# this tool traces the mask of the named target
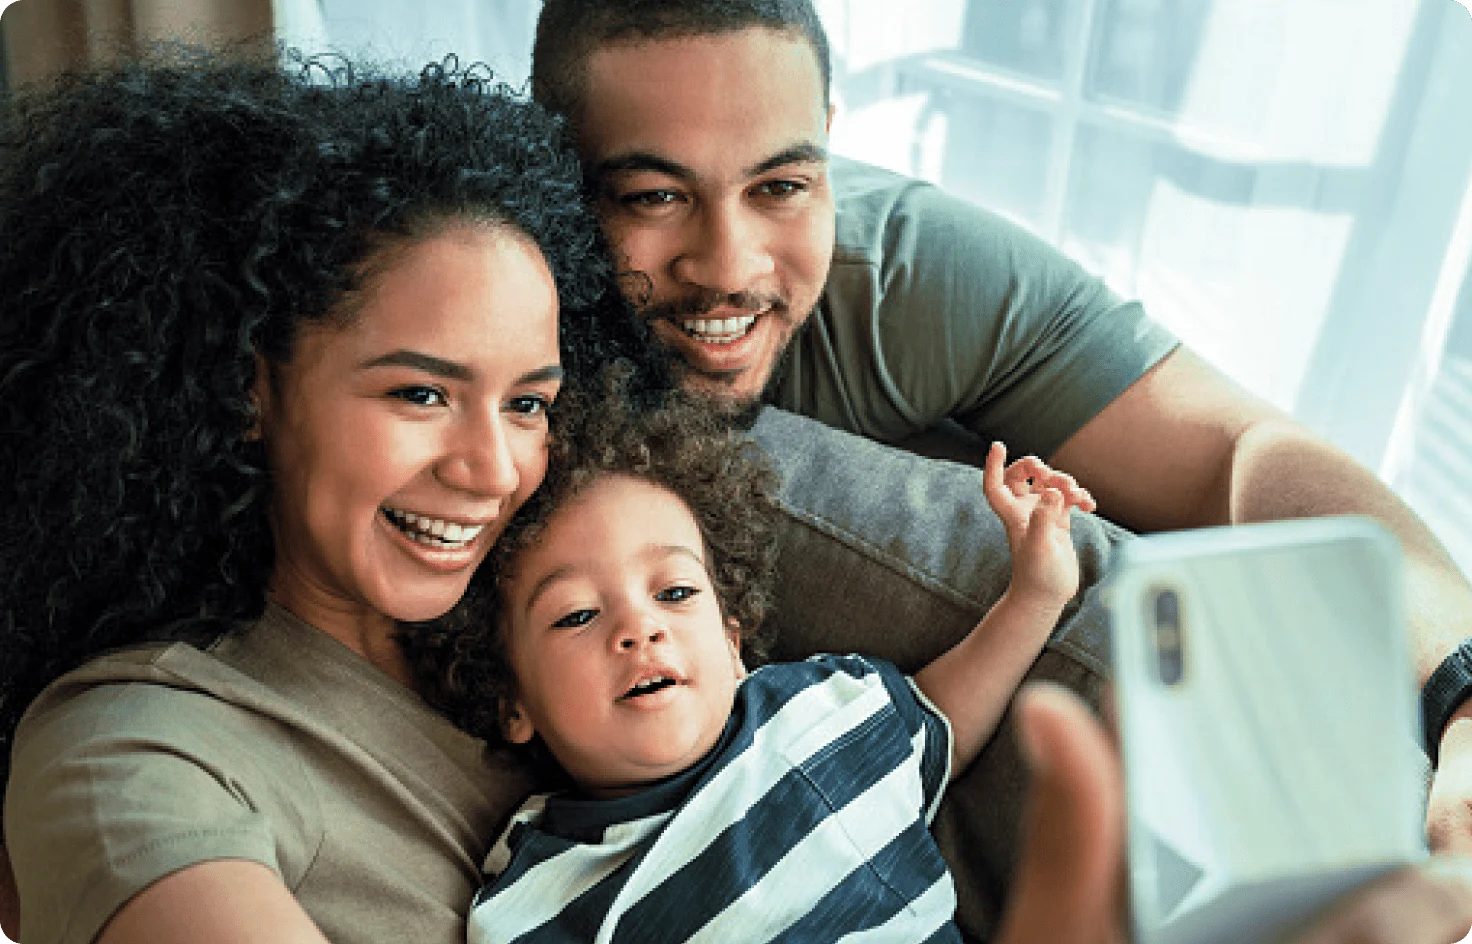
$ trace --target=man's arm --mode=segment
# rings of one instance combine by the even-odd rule
[[[1088,483],[1102,514],[1134,529],[1144,531],[1344,514],[1365,514],[1380,520],[1400,541],[1407,559],[1407,596],[1413,661],[1421,685],[1450,652],[1472,633],[1472,589],[1427,526],[1371,472],[1260,399],[1241,389],[1190,351],[1180,347],[1137,381],[1062,445],[1049,461]],[[1472,848],[1472,705],[1462,705],[1443,737],[1442,770],[1458,772],[1440,779],[1430,818],[1433,843],[1439,848]]]

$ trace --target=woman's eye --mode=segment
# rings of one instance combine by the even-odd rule
[[[596,616],[598,611],[593,609],[580,609],[572,612],[551,623],[555,628],[576,628],[586,625]]]
[[[508,409],[512,412],[529,416],[545,414],[550,405],[549,401],[546,397],[539,395],[529,395],[512,398],[508,404]]]
[[[673,603],[682,602],[693,597],[700,592],[699,588],[688,586],[673,586],[660,591],[655,595],[655,599],[660,602]]]
[[[443,391],[431,386],[412,385],[394,389],[387,394],[393,398],[399,399],[417,406],[430,406],[443,405],[447,399]]]

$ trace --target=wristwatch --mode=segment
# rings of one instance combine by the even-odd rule
[[[1472,697],[1472,639],[1468,639],[1446,657],[1431,675],[1421,691],[1421,706],[1425,747],[1433,768],[1437,767],[1439,743],[1452,714],[1467,700]]]

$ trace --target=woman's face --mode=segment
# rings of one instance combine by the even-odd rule
[[[556,293],[552,277],[536,244],[509,227],[459,223],[381,256],[350,321],[304,328],[289,364],[262,368],[255,387],[273,480],[272,523],[276,554],[271,591],[275,600],[309,623],[340,636],[388,620],[421,620],[441,615],[455,603],[510,516],[541,481],[546,466],[547,408],[560,386]]]

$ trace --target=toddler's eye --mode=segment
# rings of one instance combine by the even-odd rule
[[[700,589],[689,586],[673,586],[660,591],[655,595],[655,599],[660,602],[676,603],[685,601],[699,593]]]
[[[583,609],[574,611],[556,620],[552,625],[559,628],[576,628],[586,625],[597,615],[598,611],[593,609]]]

